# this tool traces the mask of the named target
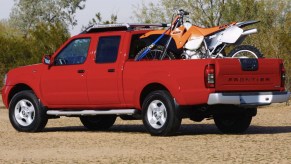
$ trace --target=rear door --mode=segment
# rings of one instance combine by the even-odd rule
[[[217,59],[216,62],[216,91],[271,91],[280,90],[281,84],[281,77],[280,68],[281,60],[273,59]]]
[[[122,91],[122,81],[121,83],[122,75],[122,62],[118,62],[122,59],[121,44],[122,40],[124,37],[124,32],[111,32],[109,33],[99,34],[95,36],[96,41],[95,45],[96,51],[93,56],[94,63],[93,61],[90,66],[90,71],[88,71],[87,78],[88,93],[89,101],[90,105],[96,106],[113,106],[117,105],[121,103]]]

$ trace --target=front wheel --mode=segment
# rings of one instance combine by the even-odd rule
[[[135,58],[135,60],[171,60],[175,59],[175,55],[171,52],[169,52],[167,51],[163,59],[161,59],[163,54],[163,46],[158,46],[152,49],[148,52],[147,53],[144,57],[140,59],[140,56],[149,48],[147,47],[146,47],[139,51]]]
[[[156,91],[154,91],[149,94],[145,99],[142,106],[143,114],[143,123],[145,127],[150,134],[154,136],[167,136],[174,135],[179,128],[181,124],[181,118],[179,114],[179,112],[176,106],[173,98],[168,91],[160,90]]]
[[[228,56],[234,58],[262,58],[263,56],[263,55],[256,47],[249,45],[241,45],[236,47],[232,50],[231,50]]]
[[[26,132],[37,132],[42,131],[45,126],[47,123],[48,119],[45,108],[43,107],[41,103],[36,96],[32,91],[22,91],[13,96],[13,97],[10,103],[9,108],[9,118],[12,125],[17,131]]]

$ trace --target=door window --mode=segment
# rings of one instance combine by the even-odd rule
[[[118,54],[119,45],[120,41],[120,36],[110,36],[108,37],[100,37],[99,39],[96,56],[96,63],[113,63],[116,61]]]
[[[83,64],[85,61],[87,57],[89,47],[90,43],[90,38],[80,38],[82,39],[78,39],[74,40],[67,45],[57,56],[55,60],[55,65],[70,65]]]

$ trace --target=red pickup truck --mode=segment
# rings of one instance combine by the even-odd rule
[[[177,60],[150,60],[134,61],[135,56],[144,46],[139,40],[140,36],[149,31],[146,25],[121,24],[104,26],[92,28],[79,35],[72,37],[52,55],[43,57],[43,63],[17,68],[9,71],[5,77],[2,95],[4,104],[9,110],[9,116],[11,124],[16,130],[24,132],[35,132],[43,130],[49,118],[58,118],[62,116],[72,116],[79,117],[84,126],[91,130],[105,130],[111,127],[118,116],[124,119],[142,119],[146,128],[151,135],[174,135],[181,125],[182,118],[189,118],[194,121],[201,121],[206,118],[213,118],[218,129],[224,133],[242,133],[249,127],[252,117],[256,115],[258,106],[266,105],[288,101],[290,93],[286,91],[284,86],[285,76],[285,70],[281,59],[245,59],[239,58],[213,59]]]

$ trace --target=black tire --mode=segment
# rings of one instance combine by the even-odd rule
[[[169,136],[174,135],[179,128],[181,124],[181,118],[179,114],[178,108],[176,106],[173,98],[168,91],[163,90],[159,90],[157,91],[153,91],[144,99],[142,107],[143,123],[145,127],[150,134],[154,136]]]
[[[228,134],[238,134],[242,133],[246,131],[250,125],[252,119],[252,115],[245,112],[246,113],[240,113],[224,114],[216,115],[214,116],[214,120],[215,124],[219,130],[223,133]]]
[[[228,56],[230,57],[237,58],[263,58],[263,54],[255,47],[250,45],[238,45],[240,46],[236,46],[233,50],[231,50]]]
[[[115,115],[98,115],[94,116],[82,116],[81,115],[80,120],[85,127],[90,130],[107,130],[115,123],[117,116]]]
[[[12,125],[17,131],[24,132],[38,132],[43,130],[46,125],[48,121],[48,116],[47,118],[46,110],[32,91],[26,90],[27,91],[22,91],[14,95],[9,105],[9,118]]]
[[[160,59],[162,55],[163,50],[163,46],[158,46],[154,48],[149,51],[141,60],[160,60]],[[164,60],[173,60],[175,59],[175,55],[171,52],[168,51],[163,59]],[[135,56],[135,60],[138,60],[139,56],[141,56],[141,54],[149,47],[146,47],[144,48],[138,52],[139,53]]]

